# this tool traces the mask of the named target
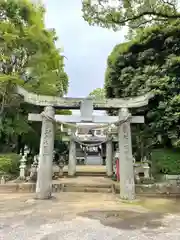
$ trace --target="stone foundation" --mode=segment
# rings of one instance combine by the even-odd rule
[[[113,192],[112,184],[102,184],[98,185],[94,184],[80,184],[66,183],[68,184],[60,183],[56,183],[52,184],[52,191],[53,193],[60,192],[97,192],[108,193]],[[13,183],[11,184],[1,184],[0,187],[0,193],[31,193],[35,192],[36,186],[36,184],[34,183]]]
[[[35,190],[36,184],[34,183],[14,183],[10,184],[1,184],[0,187],[0,193],[9,193],[24,192],[30,193],[31,192],[35,192]]]
[[[119,192],[119,184],[115,183],[116,184],[109,183],[111,184],[93,184],[87,183],[83,184],[67,183],[54,183],[52,186],[52,191],[53,193],[58,192],[93,192],[110,193],[114,193],[118,194]],[[172,196],[180,196],[180,186],[178,185],[167,183],[158,183],[154,184],[137,184],[136,187],[136,194],[140,196],[142,195],[145,196],[155,196],[159,197],[163,196],[167,197]],[[1,184],[0,187],[0,193],[31,193],[35,192],[36,187],[36,183],[9,183],[5,184]]]
[[[173,194],[173,195],[180,194],[180,186],[176,184],[166,183],[156,183],[154,184],[140,185],[136,185],[136,192],[140,194],[144,194],[142,193],[149,194],[154,194],[152,193],[159,194],[164,194],[168,195]]]
[[[152,196],[180,196],[180,185],[168,183],[156,183],[152,184],[136,184],[136,193],[137,195]],[[117,184],[115,184],[115,192],[117,193],[121,192],[119,190],[119,185]]]

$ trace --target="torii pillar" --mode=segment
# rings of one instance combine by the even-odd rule
[[[39,199],[48,199],[51,197],[52,191],[52,164],[53,160],[54,140],[54,123],[53,121],[55,113],[54,108],[50,106],[46,106],[44,110],[44,115],[45,115],[50,118],[49,119],[42,115],[42,123],[41,136],[40,145],[39,158],[36,187],[36,198]]]
[[[130,125],[131,119],[129,118],[128,120],[128,116],[130,116],[129,112],[127,108],[123,108],[119,110],[119,120],[125,122],[120,123],[118,127],[118,135],[119,153],[119,157],[120,165],[119,163],[120,170],[119,168],[120,176],[120,198],[126,200],[130,200],[130,201],[135,199],[135,190],[134,173],[134,169],[132,152],[131,131]]]
[[[69,177],[73,177],[76,173],[76,143],[74,139],[73,140],[73,135],[71,135],[71,137],[69,145],[69,155],[68,170],[68,175]]]
[[[113,146],[112,137],[109,136],[107,140],[106,147],[106,172],[108,177],[111,177],[113,174]]]

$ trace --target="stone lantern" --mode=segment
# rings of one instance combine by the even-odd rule
[[[63,156],[61,156],[59,160],[59,177],[63,177],[63,170],[65,161],[64,160]]]
[[[27,148],[27,146],[24,151],[24,154],[20,160],[20,167],[19,165],[20,172],[19,179],[21,180],[25,180],[26,178],[26,165],[28,153],[29,152]]]

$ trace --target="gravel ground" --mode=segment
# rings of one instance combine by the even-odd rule
[[[121,202],[114,196],[110,194],[80,193],[60,193],[50,200],[40,201],[42,200],[34,200],[32,194],[0,194],[0,239],[7,240],[65,240],[97,240],[101,239],[106,240],[115,240],[126,239],[139,240],[137,239],[146,240],[156,239],[163,240],[180,240],[180,213],[169,213],[166,211],[149,210],[137,204],[126,204]]]

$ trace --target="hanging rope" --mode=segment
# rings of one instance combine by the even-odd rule
[[[74,141],[78,143],[83,146],[90,147],[98,146],[102,145],[102,144],[107,142],[108,141],[107,137],[104,141],[100,141],[99,143],[99,141],[96,143],[91,143],[93,144],[89,143],[84,143],[84,141],[79,139],[77,138],[79,137],[74,137]],[[89,141],[92,141],[92,139],[90,140],[89,138]],[[86,141],[88,141],[87,139]]]
[[[128,114],[126,118],[123,120],[119,120],[115,122],[109,123],[105,125],[101,125],[94,127],[93,127],[88,130],[101,130],[103,129],[110,133],[112,128],[114,128],[114,126],[118,126],[126,122],[131,120],[132,117],[131,114]],[[97,143],[90,144],[88,143],[83,143],[85,142],[77,137],[78,136],[73,135],[73,137],[74,141],[75,141],[81,145],[86,146],[92,147],[94,146],[98,146],[102,144],[107,142],[109,139],[108,137],[104,140]],[[78,124],[73,124],[61,121],[58,121],[59,124],[66,125],[74,129],[79,129],[83,127],[81,126],[76,125]],[[42,117],[44,117],[50,121],[57,123],[53,117],[49,116],[43,111],[41,114]],[[90,142],[92,139],[89,139]],[[88,139],[87,140],[85,141],[88,141]]]
[[[104,129],[113,128],[122,124],[126,122],[131,120],[132,116],[131,114],[128,114],[126,118],[123,120],[119,120],[115,122],[110,123],[103,126],[101,124],[100,127],[94,127],[90,130],[100,130]]]
[[[43,113],[42,111],[40,115],[50,121],[55,122],[56,122],[54,118],[48,115],[43,111]]]
[[[123,120],[119,120],[115,122],[109,123],[105,125],[102,126],[101,124],[98,126],[90,128],[90,130],[95,130],[108,129],[110,127],[118,126],[128,121],[132,118],[131,114],[127,114],[129,115]],[[41,116],[46,118],[47,119],[56,123],[58,122],[59,123],[63,125],[65,125],[69,126],[73,128],[82,128],[82,126],[78,126],[77,124],[72,124],[67,122],[59,121],[60,120],[56,121],[55,120],[55,119],[49,116],[43,111],[41,114]]]

